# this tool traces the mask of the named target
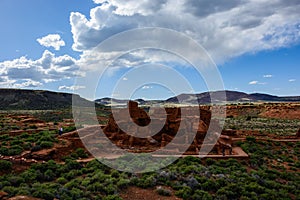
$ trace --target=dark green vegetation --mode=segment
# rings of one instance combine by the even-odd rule
[[[38,129],[38,128],[35,123],[27,122],[23,122],[23,120],[22,116],[26,116],[27,119],[39,120],[39,121],[47,123],[52,121],[56,126],[58,122],[62,122],[66,119],[72,119],[72,114],[70,109],[65,109],[63,110],[56,111],[52,110],[38,111],[39,110],[16,111],[1,111],[0,116],[0,134],[9,133],[7,132],[22,130],[25,132],[29,130],[33,130]]]
[[[62,199],[120,199],[119,195],[128,187],[132,186],[136,186],[140,188],[146,188],[164,196],[175,195],[184,199],[296,199],[300,199],[300,178],[299,169],[300,143],[258,142],[253,137],[248,137],[246,142],[240,142],[239,145],[251,156],[249,160],[244,160],[240,161],[233,159],[225,160],[201,159],[190,157],[182,158],[166,168],[160,170],[156,172],[143,174],[131,174],[114,170],[107,167],[99,162],[94,160],[86,164],[81,164],[71,159],[67,159],[64,164],[58,164],[51,160],[43,164],[34,164],[24,172],[17,174],[13,172],[3,175],[0,179],[0,190],[7,192],[11,196],[19,194],[32,196],[47,199],[59,198]],[[10,163],[5,162],[0,162],[0,169],[2,169]]]
[[[59,122],[63,122],[64,119],[72,119],[73,117],[71,109],[62,109],[58,110],[47,110],[31,112],[32,115],[36,118],[46,122],[52,122],[56,123]],[[25,112],[23,111],[22,111],[23,113]]]
[[[224,129],[245,130],[258,131],[259,133],[269,135],[269,134],[273,134],[278,136],[282,136],[295,135],[297,132],[300,126],[300,120],[295,119],[293,120],[289,119],[261,118],[261,117],[246,115],[248,116],[232,117],[227,117]]]
[[[53,110],[60,109],[71,108],[72,104],[72,99],[74,99],[78,102],[83,106],[92,106],[95,104],[89,101],[82,98],[78,95],[73,95],[69,93],[61,93],[48,91],[38,90],[32,90],[10,89],[0,89],[0,103],[1,101],[0,108],[2,110]]]
[[[0,110],[0,134],[7,134],[12,131],[20,131],[29,132],[33,130],[42,129],[42,130],[56,127],[60,126],[64,126],[65,133],[69,129],[68,126],[74,126],[73,121],[73,114],[71,109],[62,109],[58,110],[22,110],[6,111]],[[104,124],[106,123],[107,116],[109,116],[110,112],[109,108],[101,106],[96,106],[96,113],[99,118],[99,123]],[[41,127],[36,125],[41,122],[46,124]],[[41,121],[39,122],[31,122],[30,119]],[[82,122],[83,125],[87,123]],[[65,122],[67,124],[65,127]],[[72,125],[69,124],[72,123]]]
[[[36,134],[32,134],[24,133],[18,136],[10,136],[7,134],[0,135],[0,141],[1,145],[0,150],[0,154],[6,156],[10,156],[19,155],[24,151],[37,151],[39,150],[53,147],[54,143],[58,142],[57,138],[56,140],[57,132],[55,131],[43,131],[41,132]]]

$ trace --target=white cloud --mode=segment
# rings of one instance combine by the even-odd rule
[[[90,50],[101,42],[113,35],[132,28],[155,27],[160,27],[172,29],[186,34],[203,46],[217,63],[221,63],[229,59],[243,54],[289,46],[294,44],[300,41],[299,27],[300,21],[300,2],[283,0],[269,1],[245,0],[234,0],[226,3],[216,0],[203,0],[201,1],[189,0],[176,1],[170,0],[157,1],[147,0],[136,1],[132,0],[94,0],[94,2],[102,5],[92,9],[89,17],[77,12],[72,12],[70,18],[74,42],[73,49],[82,52],[86,57]],[[194,53],[192,49],[185,49],[187,52]],[[144,42],[139,45],[143,46]]]
[[[161,7],[168,1],[164,0],[160,0],[159,2],[155,1],[147,0],[140,0],[137,4],[137,1],[135,0],[125,0],[127,1],[119,0],[110,0],[110,5],[111,5],[117,8],[112,12],[118,15],[125,16],[131,16],[135,14],[138,14],[146,16],[155,14],[156,11],[161,9]],[[96,0],[93,2],[98,3],[102,3],[105,1],[100,0]]]
[[[252,85],[266,85],[267,83],[266,82],[252,81],[247,84]]]
[[[41,82],[31,80],[27,80],[27,81],[20,83],[16,83],[11,86],[14,88],[20,88],[35,87],[39,87],[43,85]]]
[[[81,89],[85,89],[85,86],[67,86],[63,85],[65,86],[59,86],[59,88],[57,89],[62,90],[68,90],[73,91]]]
[[[71,78],[79,74],[77,73],[78,67],[76,64],[76,60],[68,55],[58,56],[46,50],[38,60],[32,60],[26,57],[22,57],[12,60],[8,60],[0,63],[0,77],[2,77],[2,82],[1,87],[35,87],[40,86],[44,83],[47,83]]]
[[[249,85],[255,85],[259,83],[258,81],[253,81],[249,82]]]
[[[144,90],[145,90],[153,88],[154,87],[146,85],[141,88]]]
[[[56,82],[56,80],[54,79],[44,79],[44,82],[47,83]]]
[[[60,35],[58,34],[50,34],[46,36],[41,38],[38,38],[37,41],[40,45],[47,47],[52,47],[56,50],[58,51],[63,46],[65,46],[65,42],[62,40]]]
[[[0,76],[0,87],[3,88],[12,88],[14,84],[16,81],[17,80],[11,80],[6,76]]]
[[[127,81],[129,79],[125,77],[124,76],[122,80],[125,81]]]
[[[20,81],[21,80],[12,80],[10,79],[6,76],[0,76],[0,87],[3,88],[34,88],[38,87],[43,86],[43,83],[42,83],[38,81],[34,81],[29,79],[25,79]]]
[[[263,76],[265,78],[272,78],[274,76],[269,74],[268,74]]]
[[[169,0],[154,1],[150,0],[93,0],[100,5],[90,10],[90,16],[86,16],[78,12],[71,12],[70,17],[71,30],[74,42],[72,46],[73,50],[80,52],[80,59],[76,60],[69,55],[57,56],[46,50],[40,58],[35,60],[26,57],[0,62],[0,87],[13,86],[28,87],[70,78],[79,75],[84,75],[86,71],[78,71],[79,66],[84,66],[84,70],[98,69],[111,64],[111,59],[126,52],[114,51],[114,44],[108,45],[100,55],[92,49],[113,35],[135,28],[158,27],[171,29],[187,35],[204,47],[218,65],[230,59],[244,54],[290,46],[300,42],[300,1],[286,0],[277,0],[273,1],[243,0],[222,1],[216,0],[183,0],[179,1]],[[128,68],[147,63],[174,63],[182,65],[187,63],[176,55],[159,50],[155,50],[135,49],[135,51],[129,52],[114,62],[115,69],[111,69],[111,73],[123,67]],[[59,34],[51,34],[37,39],[41,45],[59,50],[65,43]],[[133,47],[138,46],[142,47],[151,46],[149,39],[139,35],[143,39],[134,44],[126,43],[126,38],[120,42]],[[192,49],[187,48],[182,50],[195,57],[200,56]],[[170,45],[178,47],[186,45],[175,39]],[[168,38],[158,32],[157,36],[163,44]],[[266,84],[258,81],[250,81],[249,85]],[[265,74],[263,78],[273,78],[271,74]],[[61,90],[72,86],[61,86]],[[295,82],[295,78],[288,81]]]

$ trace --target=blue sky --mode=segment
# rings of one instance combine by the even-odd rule
[[[249,93],[259,92],[282,96],[295,95],[300,95],[300,13],[300,2],[280,0],[272,1],[236,0],[228,1],[206,0],[199,1],[193,0],[174,1],[170,0],[155,1],[147,0],[136,1],[132,0],[88,0],[84,1],[80,0],[51,0],[46,1],[34,0],[27,1],[1,0],[0,8],[0,88],[42,89],[56,91],[78,93],[87,98],[97,98],[111,95],[118,98],[123,98],[129,94],[132,98],[163,99],[179,93],[200,92],[208,90],[205,79],[189,62],[173,52],[168,52],[158,49],[154,50],[144,49],[145,44],[152,46],[150,41],[135,44],[139,49],[132,49],[129,53],[114,49],[116,44],[111,43],[108,48],[101,49],[101,53],[96,47],[104,41],[119,33],[137,28],[156,27],[175,31],[179,34],[183,34],[203,47],[216,65],[222,79],[225,89],[241,91]],[[151,64],[157,72],[153,75],[158,79],[170,79],[174,85],[164,86],[147,82],[141,84],[138,77],[151,76],[145,72],[141,71],[129,80],[129,74],[139,67],[146,64]],[[194,90],[187,89],[175,76],[173,78],[160,66],[166,66],[186,79]],[[112,90],[118,81],[123,81],[122,86],[126,88],[126,83],[137,84],[135,92],[123,90],[113,94]],[[186,53],[197,57],[197,52],[187,48]],[[159,43],[163,43],[168,40],[158,33]],[[116,55],[122,55],[112,65],[108,65]],[[104,73],[101,78],[95,76],[95,71]],[[174,43],[184,42],[174,40]]]

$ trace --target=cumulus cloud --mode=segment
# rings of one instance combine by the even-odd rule
[[[76,60],[68,55],[57,56],[46,49],[40,59],[34,60],[30,59],[26,57],[22,57],[12,60],[5,61],[0,63],[0,75],[2,84],[1,87],[36,87],[40,86],[44,83],[47,83],[65,79],[68,79],[77,75],[78,66],[76,64]]]
[[[127,1],[121,0],[109,0],[109,4],[115,7],[115,10],[113,10],[113,13],[123,16],[131,16],[135,14],[138,14],[146,16],[155,14],[158,9],[159,11],[162,7],[167,1],[167,0],[154,1],[146,0],[140,0],[137,4],[137,0],[125,0]],[[108,1],[98,0],[94,0],[95,3],[101,4],[106,2]]]
[[[65,42],[62,40],[60,35],[58,34],[50,34],[41,38],[38,38],[37,41],[40,45],[47,47],[52,47],[56,50],[58,51],[63,46],[65,46]]]
[[[203,46],[217,63],[222,63],[229,59],[246,53],[250,53],[284,47],[294,44],[300,41],[300,12],[300,1],[287,0],[266,1],[248,0],[234,0],[230,1],[206,0],[202,1],[190,0],[175,1],[171,0],[156,1],[146,0],[137,1],[131,0],[94,0],[95,3],[102,4],[90,10],[90,17],[77,12],[72,12],[70,16],[70,21],[74,42],[73,49],[80,52],[87,56],[91,49],[96,46],[101,42],[113,35],[133,28],[154,27],[159,27],[173,29],[189,36]],[[193,49],[186,49],[184,50],[193,53]],[[141,46],[146,45],[142,41]],[[164,42],[164,38],[162,38],[161,42]],[[156,37],[160,38],[159,33]]]
[[[171,63],[175,65],[187,65],[179,55],[164,52],[159,49],[155,51],[140,49],[136,47],[151,47],[157,40],[151,40],[143,35],[131,35],[140,40],[128,42],[126,37],[105,46],[100,54],[93,50],[98,44],[116,34],[136,28],[155,27],[165,28],[177,31],[186,35],[204,47],[216,63],[220,64],[230,59],[244,54],[290,46],[300,42],[300,1],[290,0],[259,1],[255,0],[233,0],[229,1],[209,0],[183,0],[179,1],[169,0],[154,1],[150,0],[94,0],[97,6],[90,10],[90,15],[86,16],[78,12],[71,12],[70,17],[70,22],[73,41],[72,49],[80,53],[80,59],[76,60],[69,55],[57,56],[46,50],[39,59],[33,60],[26,57],[0,62],[0,86],[12,86],[29,87],[73,77],[78,75],[82,76],[89,70],[111,65],[115,67],[112,71],[125,67],[131,67],[147,63]],[[51,34],[37,39],[41,45],[59,50],[65,43],[59,34]],[[189,46],[157,30],[156,34],[160,44],[169,43],[165,46],[177,48]],[[180,51],[199,59],[198,53],[191,48],[185,48]],[[266,84],[258,81],[250,81],[249,85]],[[129,52],[122,49],[122,44],[125,49],[131,48],[134,50]],[[263,78],[271,78],[272,75],[265,74]],[[72,86],[61,86],[62,90]],[[112,58],[120,57],[112,63]],[[118,43],[119,49],[113,49]],[[78,72],[79,66],[84,70]]]
[[[59,86],[59,88],[57,89],[62,90],[68,90],[73,91],[81,89],[85,89],[85,86],[67,86],[63,85],[65,86]]]
[[[295,82],[297,80],[295,79],[289,79],[289,82]]]

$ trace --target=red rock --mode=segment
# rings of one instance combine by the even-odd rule
[[[2,199],[8,195],[9,194],[3,191],[0,191],[0,199]]]

